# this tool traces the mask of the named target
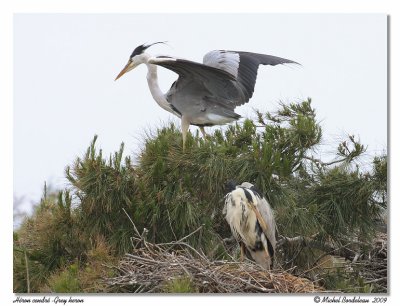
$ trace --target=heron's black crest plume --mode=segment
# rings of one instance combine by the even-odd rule
[[[130,57],[131,58],[137,55],[139,55],[143,53],[146,49],[156,44],[166,44],[166,41],[162,42],[157,42],[150,44],[143,44],[135,48]]]

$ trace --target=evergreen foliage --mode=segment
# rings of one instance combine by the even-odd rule
[[[278,231],[281,237],[311,237],[321,245],[329,242],[337,247],[353,241],[368,241],[375,235],[376,223],[387,204],[387,156],[376,156],[370,171],[361,171],[357,165],[357,159],[367,149],[352,136],[338,144],[337,159],[326,162],[314,157],[318,153],[323,131],[316,119],[316,114],[309,99],[300,103],[281,104],[276,112],[263,114],[257,111],[257,120],[246,120],[215,131],[205,139],[190,133],[183,151],[180,130],[172,123],[148,134],[134,164],[129,156],[123,157],[124,144],[108,158],[96,146],[96,135],[85,154],[66,169],[66,176],[70,184],[69,188],[57,194],[45,194],[32,217],[28,218],[16,233],[14,241],[14,291],[27,292],[26,255],[28,259],[31,291],[37,292],[42,288],[59,288],[87,291],[87,284],[70,282],[71,267],[87,267],[88,257],[96,247],[96,237],[101,237],[107,246],[108,256],[102,259],[117,258],[132,248],[133,227],[123,210],[125,210],[140,231],[149,230],[148,239],[154,242],[167,242],[177,240],[203,225],[200,235],[190,237],[190,244],[216,259],[227,258],[227,247],[223,240],[231,235],[222,213],[224,198],[224,183],[229,179],[254,183],[267,198],[276,213]],[[321,254],[310,247],[297,247],[282,245],[280,265],[285,268],[297,266],[297,273],[309,270]],[[173,292],[185,292],[191,285],[183,280],[166,286]],[[92,279],[83,272],[78,273],[82,279]],[[58,282],[47,284],[49,276]],[[58,279],[53,273],[60,273]]]

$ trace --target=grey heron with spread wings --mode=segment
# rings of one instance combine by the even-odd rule
[[[293,61],[275,56],[239,51],[215,50],[207,53],[203,59],[203,64],[183,59],[166,56],[154,57],[145,52],[150,46],[164,42],[157,42],[149,45],[144,44],[136,47],[130,56],[127,64],[118,75],[115,80],[119,79],[123,75],[141,64],[146,64],[148,69],[147,78],[149,89],[155,101],[163,108],[181,119],[181,125],[183,141],[183,150],[185,146],[186,136],[190,125],[195,125],[199,127],[205,137],[204,127],[209,126],[226,124],[239,119],[241,116],[233,111],[236,107],[248,102],[253,94],[259,65],[275,65],[288,63],[299,64]],[[157,72],[157,66],[161,66],[177,73],[179,77],[172,85],[168,92],[164,94],[158,85]]]

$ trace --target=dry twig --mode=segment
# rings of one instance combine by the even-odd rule
[[[167,283],[175,279],[184,277],[189,278],[193,287],[199,293],[241,293],[245,292],[284,293],[294,293],[319,292],[324,290],[308,279],[297,277],[285,271],[267,271],[252,262],[221,261],[223,260],[212,261],[184,241],[188,237],[200,231],[200,228],[176,242],[155,244],[148,242],[144,246],[134,249],[132,253],[125,256],[115,268],[118,272],[118,276],[107,279],[106,283],[111,287],[120,291],[141,292],[145,293],[154,292],[164,292]],[[133,240],[140,240],[142,237],[134,237]]]

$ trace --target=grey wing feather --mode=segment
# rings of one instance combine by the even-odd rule
[[[295,64],[299,63],[290,60],[274,56],[254,53],[246,52],[239,52],[240,58],[238,73],[238,81],[243,87],[245,94],[246,98],[240,105],[245,103],[249,101],[253,94],[257,76],[258,68],[260,64],[265,65],[269,65],[274,66],[280,64],[290,63]]]
[[[253,94],[259,65],[275,65],[288,63],[297,64],[296,62],[286,59],[274,56],[248,52],[215,50],[208,53],[204,56],[203,64],[187,60],[163,56],[150,59],[149,63],[162,66],[177,73],[179,77],[175,84],[175,88],[179,88],[180,92],[171,90],[171,94],[180,94],[184,103],[189,103],[187,98],[196,95],[202,99],[204,97],[210,101],[218,101],[219,105],[225,108],[233,111],[235,107],[248,102]],[[188,83],[191,83],[191,88],[186,87]]]
[[[197,76],[206,80],[217,77],[220,81],[221,79],[225,82],[227,80],[235,80],[234,76],[225,71],[220,69],[195,62],[183,59],[179,59],[165,56],[158,56],[158,57],[151,59],[150,63],[162,66],[175,72],[181,76]]]
[[[299,64],[291,60],[270,55],[239,51],[214,50],[208,53],[204,56],[203,63],[206,65],[224,70],[235,76],[238,86],[241,90],[241,99],[238,99],[235,104],[237,106],[241,105],[249,101],[253,94],[259,65],[268,65],[275,66],[275,65],[288,63],[295,64]]]
[[[276,229],[276,225],[274,215],[272,209],[269,204],[266,200],[265,198],[261,198],[259,201],[258,205],[256,206],[267,225],[269,230],[267,234],[267,237],[270,241],[273,247],[275,248],[276,244],[276,237],[275,233]]]
[[[173,71],[180,76],[176,82],[176,87],[181,87],[180,84],[186,84],[189,82],[196,83],[197,87],[202,87],[204,95],[212,96],[220,98],[225,107],[227,107],[233,110],[235,106],[235,102],[242,97],[243,93],[236,83],[236,78],[228,72],[218,68],[182,59],[177,59],[163,56],[159,56],[150,60],[149,62],[163,67]],[[187,94],[191,94],[188,91]]]

